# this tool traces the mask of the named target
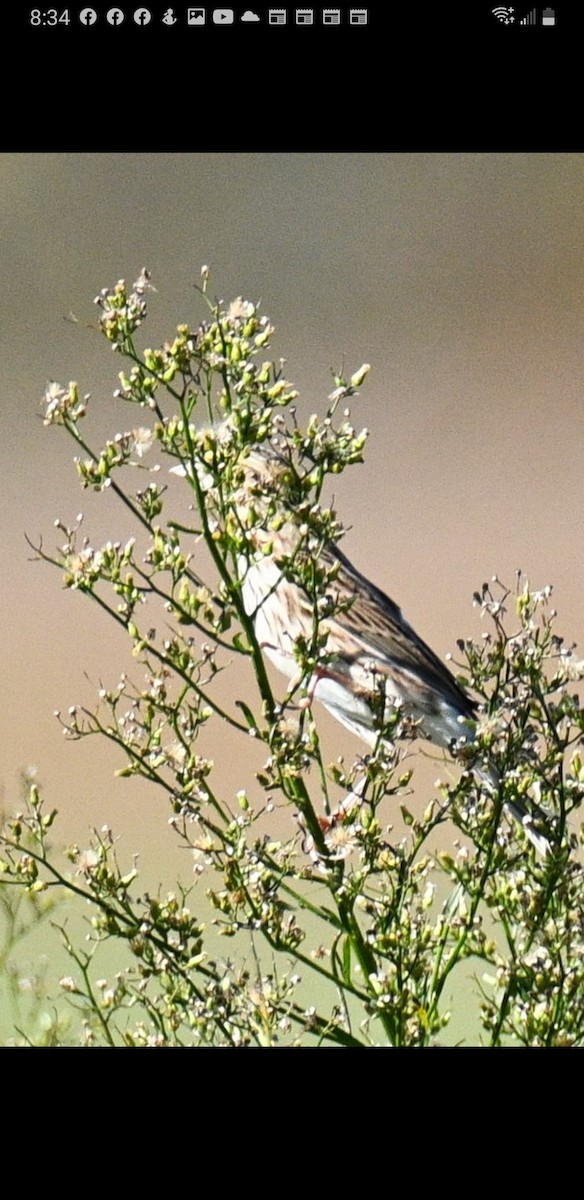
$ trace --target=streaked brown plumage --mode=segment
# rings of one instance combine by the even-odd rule
[[[334,580],[327,588],[332,610],[319,621],[319,629],[326,632],[325,654],[308,683],[308,695],[319,700],[341,723],[373,747],[379,734],[379,705],[374,703],[381,690],[388,705],[397,701],[404,715],[418,723],[420,735],[448,751],[462,738],[472,742],[476,706],[447,668],[407,622],[396,603],[357,571],[335,543],[329,542],[318,549],[319,565],[337,568]],[[279,504],[287,506],[276,532],[259,522],[251,530],[251,553],[240,558],[239,566],[245,610],[253,618],[257,640],[275,666],[291,680],[298,680],[298,664],[293,645],[300,636],[309,643],[315,625],[314,604],[290,570],[290,561],[304,549],[311,553],[310,538],[294,516],[286,490],[279,499],[279,478],[291,468],[286,451],[265,444],[252,449],[243,463],[243,481],[236,495],[236,504],[245,517],[250,505],[261,515],[276,512]],[[541,854],[548,852],[550,843],[534,827],[531,815],[517,802],[506,805]],[[494,791],[500,782],[493,767],[476,765],[475,774]]]

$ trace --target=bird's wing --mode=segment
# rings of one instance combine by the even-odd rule
[[[339,563],[340,567],[336,582],[342,598],[348,597],[353,601],[346,610],[337,613],[335,619],[365,651],[378,662],[380,670],[407,672],[423,681],[429,689],[436,690],[443,701],[452,705],[463,717],[473,717],[476,705],[457,682],[446,666],[405,620],[399,607],[384,593],[358,572],[336,545],[328,545],[323,556]]]

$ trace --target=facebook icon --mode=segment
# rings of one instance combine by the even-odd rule
[[[147,25],[151,20],[151,14],[149,10],[145,8],[139,8],[133,13],[134,20],[138,25],[143,26]]]
[[[125,14],[120,8],[111,8],[106,14],[106,20],[111,24],[115,26],[119,25],[125,20]]]

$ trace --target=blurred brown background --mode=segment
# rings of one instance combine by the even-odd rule
[[[210,263],[213,295],[259,299],[278,327],[273,351],[286,357],[286,372],[303,394],[303,413],[322,407],[331,386],[330,367],[372,365],[372,373],[353,411],[355,424],[372,430],[365,465],[348,471],[335,488],[339,513],[352,527],[343,547],[360,568],[402,605],[406,616],[441,656],[455,647],[456,638],[482,632],[471,593],[495,572],[511,583],[519,566],[535,586],[553,582],[561,634],[584,642],[582,534],[584,491],[582,464],[584,349],[584,158],[580,155],[65,155],[0,157],[3,292],[2,415],[3,567],[1,581],[4,722],[0,778],[6,808],[17,803],[20,771],[35,763],[49,803],[62,811],[61,834],[86,845],[90,827],[109,821],[121,836],[121,858],[138,850],[146,881],[190,867],[173,846],[163,799],[143,785],[112,779],[120,760],[97,741],[68,745],[52,713],[79,700],[91,705],[99,679],[114,684],[125,656],[123,639],[83,597],[62,590],[58,573],[30,560],[23,533],[54,545],[53,519],[83,513],[92,540],[132,534],[129,518],[109,498],[81,493],[72,463],[73,447],[60,431],[42,427],[40,398],[47,380],[75,380],[93,396],[86,431],[94,445],[135,421],[111,398],[121,364],[98,335],[65,319],[71,310],[84,322],[97,320],[92,300],[100,288],[150,268],[158,294],[151,296],[145,343],[154,345],[183,320],[195,323],[204,313],[194,288],[202,263]],[[347,736],[323,714],[329,758],[346,748]],[[225,783],[235,791],[242,779],[234,775]]]

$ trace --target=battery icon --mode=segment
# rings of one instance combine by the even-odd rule
[[[542,25],[555,25],[555,11],[550,8],[544,8],[542,15]]]

